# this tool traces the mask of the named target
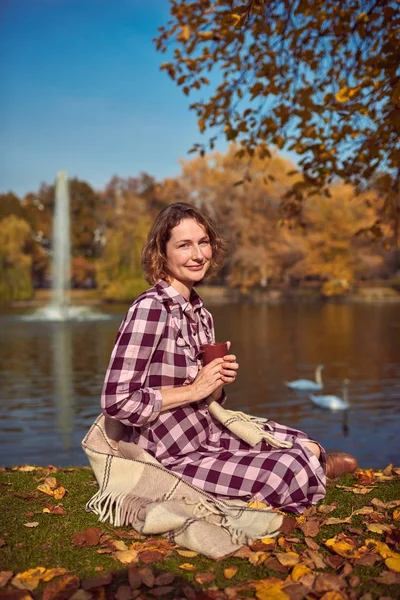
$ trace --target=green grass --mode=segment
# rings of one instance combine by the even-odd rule
[[[0,470],[0,537],[5,543],[0,549],[0,571],[10,570],[16,574],[38,566],[49,568],[63,567],[80,578],[98,576],[102,573],[113,572],[114,578],[110,590],[127,583],[127,568],[110,555],[97,553],[98,547],[75,547],[71,535],[92,526],[98,526],[112,536],[114,529],[110,525],[98,522],[97,517],[85,511],[85,504],[98,488],[90,469],[81,467],[72,470],[60,469],[53,473],[42,468],[29,472],[7,469]],[[158,572],[172,572],[177,575],[173,585],[178,589],[186,583],[193,584],[195,573],[180,570],[178,566],[186,561],[194,564],[197,572],[212,572],[216,575],[212,586],[220,588],[233,587],[250,580],[271,577],[286,578],[287,574],[270,571],[264,565],[253,566],[246,560],[233,557],[219,561],[212,560],[205,557],[184,558],[174,552],[161,563],[150,565]],[[355,509],[368,505],[374,497],[385,502],[400,499],[400,477],[390,482],[380,483],[368,495],[358,495],[330,486],[323,504],[338,503],[338,508],[328,517],[346,517]],[[369,591],[374,599],[383,596],[400,598],[400,585],[383,585],[371,581],[371,577],[377,577],[386,567],[381,560],[372,567],[355,566],[352,575],[358,575],[362,581],[354,591],[357,598]],[[351,525],[346,524],[322,526],[315,540],[320,546],[319,555],[333,554],[324,544],[325,540],[352,527],[362,529],[362,535],[348,534],[356,537],[358,548],[366,538],[374,538],[384,542],[384,536],[368,532],[363,523],[365,516],[354,516]],[[53,476],[69,491],[61,501],[57,501],[37,490],[41,477]],[[293,549],[301,554],[307,549],[302,532],[297,528],[285,537],[298,537],[300,541]],[[42,513],[45,504],[62,506],[68,513],[61,515]],[[232,580],[224,578],[223,569],[236,564],[240,568]],[[341,484],[351,485],[355,481],[352,476],[342,477]],[[244,592],[239,592],[238,596],[254,597],[254,590],[249,589]],[[39,522],[38,526],[32,529],[23,525],[29,522]],[[35,597],[41,597],[42,585],[34,593]],[[328,567],[324,572],[335,572]],[[22,498],[31,493],[34,497]]]

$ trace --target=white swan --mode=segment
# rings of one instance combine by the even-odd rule
[[[315,381],[304,379],[300,379],[288,382],[285,382],[285,385],[291,389],[305,391],[311,390],[314,391],[318,391],[323,389],[323,385],[322,378],[321,374],[324,367],[323,365],[317,365],[315,372]]]
[[[311,394],[309,397],[317,406],[324,408],[328,408],[332,410],[347,410],[350,405],[348,398],[348,388],[349,380],[345,379],[343,382],[343,398],[333,395],[320,395],[316,396]]]

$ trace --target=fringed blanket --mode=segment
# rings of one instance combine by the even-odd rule
[[[222,500],[214,497],[184,480],[164,467],[146,451],[134,444],[123,441],[126,426],[100,414],[82,442],[83,449],[88,457],[100,488],[87,504],[87,510],[96,513],[101,521],[107,521],[116,526],[129,525],[142,534],[160,534],[166,536],[170,541],[215,559],[238,550],[242,546],[261,538],[276,536],[284,518],[281,512],[274,508],[258,509],[248,507],[245,502],[238,500]]]

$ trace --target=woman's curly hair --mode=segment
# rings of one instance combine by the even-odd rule
[[[183,219],[194,219],[199,225],[203,226],[206,232],[209,237],[212,250],[211,264],[206,276],[207,279],[214,275],[221,265],[226,248],[225,242],[220,235],[217,228],[212,219],[190,204],[183,202],[177,202],[162,209],[155,219],[148,235],[147,241],[142,251],[141,258],[141,262],[146,280],[152,285],[161,279],[169,281],[170,277],[167,267],[166,249],[166,245],[171,236],[171,230],[178,225]]]

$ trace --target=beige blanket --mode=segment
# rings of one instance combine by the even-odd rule
[[[273,508],[260,509],[250,508],[242,500],[224,500],[218,499],[187,482],[165,468],[148,453],[136,445],[123,441],[127,426],[100,414],[81,444],[88,457],[100,488],[87,504],[87,510],[96,513],[101,521],[107,521],[116,526],[129,525],[142,534],[161,534],[167,537],[170,541],[215,559],[235,551],[245,544],[250,544],[257,539],[276,536],[282,523],[283,513]]]

